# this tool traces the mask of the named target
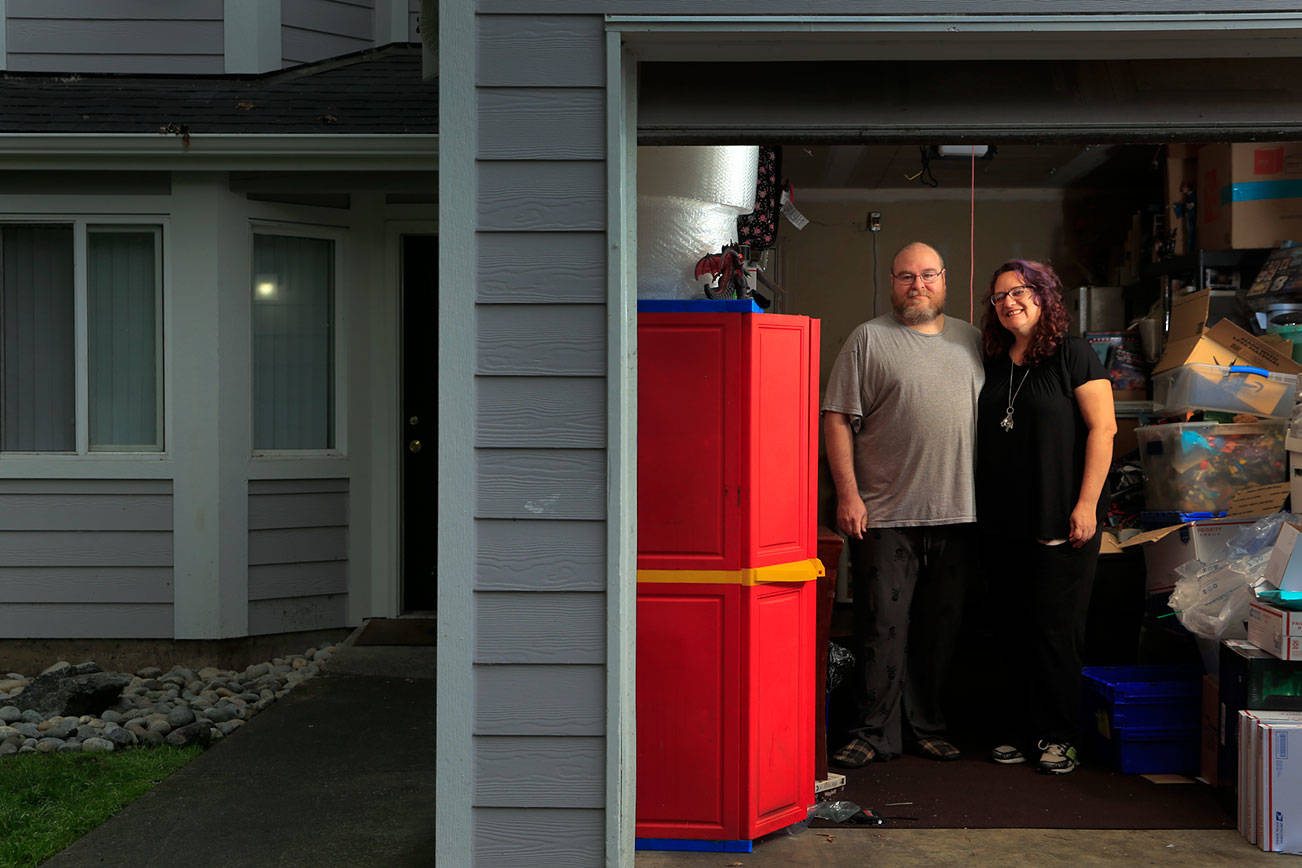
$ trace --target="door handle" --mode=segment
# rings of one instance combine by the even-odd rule
[[[408,448],[411,453],[419,453],[422,448],[421,440],[415,439],[409,442]]]

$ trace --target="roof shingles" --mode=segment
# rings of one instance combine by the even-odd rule
[[[437,133],[437,79],[422,79],[420,46],[392,45],[257,76],[206,76],[0,73],[0,133],[111,133],[386,134]]]

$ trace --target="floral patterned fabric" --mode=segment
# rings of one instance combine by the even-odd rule
[[[781,192],[781,148],[776,146],[760,146],[757,179],[757,191],[755,207],[752,214],[738,216],[738,240],[740,244],[749,245],[753,254],[772,247],[776,241]]]

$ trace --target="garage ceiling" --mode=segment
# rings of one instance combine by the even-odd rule
[[[975,182],[978,189],[1003,188],[1079,188],[1094,189],[1133,188],[1139,182],[1160,182],[1161,175],[1160,151],[1156,145],[1095,145],[1040,143],[1018,144],[998,144],[991,159],[976,159]],[[919,176],[923,163],[920,145],[789,145],[783,147],[783,174],[795,189],[869,189],[927,188]],[[929,159],[928,166],[938,188],[967,188],[972,181],[972,163],[967,157],[956,159]]]

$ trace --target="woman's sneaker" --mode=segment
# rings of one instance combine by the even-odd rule
[[[1046,774],[1065,774],[1073,771],[1078,767],[1077,752],[1074,746],[1064,743],[1048,743],[1040,742],[1039,747],[1043,751],[1038,763],[1037,771]]]
[[[994,762],[1001,764],[1019,764],[1025,762],[1025,755],[1016,747],[1009,744],[1002,744],[992,749],[991,758]]]

